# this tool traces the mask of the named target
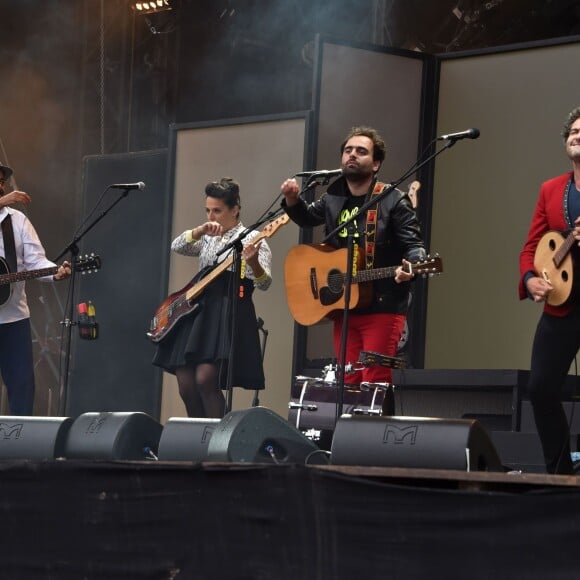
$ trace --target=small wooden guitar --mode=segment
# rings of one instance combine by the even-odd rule
[[[335,249],[322,243],[317,245],[300,245],[291,249],[286,258],[285,265],[285,284],[289,308],[295,320],[299,323],[306,326],[316,323],[336,310],[342,310],[345,306],[344,292],[345,272],[347,261],[347,249]],[[366,270],[359,268],[353,276],[352,281],[349,309],[367,305],[372,300],[372,285],[364,283],[379,279],[395,277],[399,265]],[[411,265],[412,272],[417,275],[429,276],[441,273],[443,270],[441,258],[437,256]],[[359,262],[363,261],[362,252],[359,256]]]
[[[41,269],[35,270],[10,273],[9,267],[4,258],[0,257],[0,306],[7,302],[11,295],[12,289],[11,284],[16,282],[53,275],[57,273],[59,266],[49,267]],[[101,268],[101,260],[99,256],[91,255],[77,258],[75,265],[75,272],[81,272],[86,273],[95,272]]]
[[[550,231],[542,236],[536,248],[534,259],[534,267],[538,276],[549,282],[554,288],[547,296],[546,302],[552,306],[561,306],[571,300],[574,295],[574,263],[570,251],[576,242],[571,231],[566,237],[560,231]]]
[[[233,264],[234,256],[230,255],[200,279],[196,276],[193,280],[180,290],[170,295],[157,309],[152,319],[147,337],[152,341],[157,343],[164,339],[173,329],[179,320],[195,311],[197,307],[195,300],[205,289],[212,282]],[[272,236],[278,229],[289,221],[288,215],[283,215],[265,226],[258,235],[251,240],[253,244],[264,238]]]

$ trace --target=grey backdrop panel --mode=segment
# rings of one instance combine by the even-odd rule
[[[94,303],[100,330],[99,339],[90,341],[78,339],[78,329],[73,329],[72,360],[66,411],[68,415],[75,416],[92,411],[140,411],[159,418],[162,372],[151,364],[154,347],[146,338],[151,316],[165,296],[167,287],[167,264],[169,249],[171,204],[166,182],[167,168],[167,150],[85,157],[83,165],[83,216],[87,216],[107,186],[114,183],[146,182],[144,191],[131,191],[80,241],[81,253],[94,252],[102,257],[102,268],[98,273],[78,278],[76,303],[90,301]],[[94,215],[100,215],[123,191],[118,189],[108,191]]]

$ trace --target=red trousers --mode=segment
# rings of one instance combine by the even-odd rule
[[[396,356],[397,349],[404,327],[406,315],[383,313],[360,315],[350,313],[347,338],[346,363],[352,363],[355,367],[361,351],[370,351],[393,357]],[[345,375],[345,383],[352,384],[359,384],[363,382],[392,382],[392,372],[390,368],[375,365],[361,370]],[[335,352],[339,360],[343,316],[339,315],[334,322],[334,331],[333,335]]]

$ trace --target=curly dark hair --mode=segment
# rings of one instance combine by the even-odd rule
[[[571,127],[576,120],[580,117],[580,107],[576,107],[569,113],[567,118],[562,129],[562,136],[565,142],[568,138],[570,133]]]
[[[218,181],[208,183],[205,188],[205,192],[206,196],[223,200],[224,202],[230,209],[236,206],[241,207],[241,202],[239,192],[239,184],[231,178],[227,177],[223,177]]]
[[[373,160],[383,162],[386,155],[386,148],[384,140],[382,138],[374,128],[366,126],[354,126],[350,131],[341,145],[340,152],[342,154],[349,139],[355,136],[361,136],[368,137],[373,143]]]

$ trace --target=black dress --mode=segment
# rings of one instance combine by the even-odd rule
[[[219,369],[219,383],[222,389],[228,386],[228,362],[231,354],[233,325],[232,296],[233,273],[226,271],[208,286],[198,299],[199,307],[191,314],[180,320],[174,329],[158,344],[152,363],[173,374],[177,367],[186,365],[195,366],[201,363],[216,363]],[[254,284],[252,280],[245,279],[241,280],[237,275],[234,289],[237,308],[237,320],[233,356],[233,380],[231,386],[249,389],[264,389],[265,384],[259,335],[256,314],[252,298]]]

